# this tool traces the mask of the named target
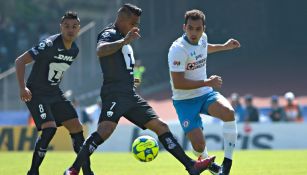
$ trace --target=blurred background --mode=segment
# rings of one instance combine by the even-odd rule
[[[251,101],[253,107],[257,109],[259,114],[257,122],[273,122],[271,115],[274,104],[277,98],[279,108],[283,109],[282,117],[279,121],[307,121],[307,68],[307,33],[307,1],[303,0],[290,1],[286,0],[218,0],[145,0],[115,0],[111,1],[103,0],[12,0],[8,1],[0,0],[0,125],[27,125],[29,115],[25,105],[19,99],[19,92],[14,69],[14,59],[46,37],[59,32],[60,17],[68,10],[77,11],[81,20],[82,29],[77,42],[81,51],[77,60],[70,69],[66,72],[61,86],[70,98],[74,100],[80,109],[84,110],[90,115],[94,112],[102,81],[102,76],[100,68],[95,52],[97,35],[102,28],[115,20],[117,9],[126,2],[135,4],[143,9],[140,26],[142,38],[133,43],[135,55],[141,68],[138,73],[142,78],[142,82],[138,92],[146,98],[162,117],[169,121],[176,121],[176,115],[172,107],[167,60],[168,49],[174,40],[183,34],[182,28],[185,11],[196,8],[205,12],[206,16],[206,31],[210,43],[223,43],[230,38],[235,38],[241,42],[241,48],[237,50],[209,55],[207,63],[208,75],[216,74],[223,77],[223,88],[218,90],[230,100],[235,100],[242,105],[245,114],[240,118],[238,113],[238,122],[244,122],[251,120],[247,113]],[[290,119],[286,116],[289,99],[297,107],[296,116]],[[286,96],[286,92],[290,92],[290,96]],[[31,66],[27,69],[28,74]]]

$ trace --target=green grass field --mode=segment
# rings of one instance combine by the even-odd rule
[[[303,175],[307,175],[307,150],[297,150],[277,151],[267,150],[265,151],[236,151],[234,159],[235,159],[232,170],[232,175]],[[182,165],[174,159],[171,155],[166,152],[161,152],[153,162],[147,163],[138,162],[131,153],[99,153],[95,152],[91,158],[92,162],[92,167],[96,175],[178,175],[183,175],[187,174]],[[32,155],[32,152],[0,152],[0,175],[25,175],[28,168],[29,168]],[[68,152],[48,152],[39,172],[42,175],[61,175],[65,169],[70,165],[75,157],[74,153]],[[217,156],[216,162],[221,163],[223,156],[223,152],[211,152]],[[203,175],[209,175],[209,171],[205,171]]]

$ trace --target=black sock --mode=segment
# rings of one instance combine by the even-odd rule
[[[83,144],[85,139],[84,140],[83,131],[80,131],[82,132],[71,134],[69,135],[71,135],[74,151],[78,154]],[[87,175],[91,173],[90,162],[89,156],[87,160],[84,160],[84,162],[82,166],[82,170],[84,175]],[[85,158],[87,158],[86,156]]]
[[[31,165],[30,172],[33,172],[38,173],[39,166],[40,166],[45,156],[49,144],[56,132],[56,128],[44,128],[46,129],[42,129],[42,133],[41,136],[38,137],[35,144],[35,147],[32,159],[32,163]]]
[[[169,152],[178,160],[188,169],[192,166],[193,166],[194,162],[192,159],[187,156],[182,148],[172,134],[173,133],[168,132],[159,136],[159,140],[163,145],[168,152]]]
[[[223,169],[223,173],[228,175],[230,172],[232,165],[232,160],[225,157],[224,156],[223,164],[222,162]]]
[[[76,159],[73,164],[72,167],[78,171],[79,171],[81,166],[85,160],[89,159],[90,155],[94,152],[97,147],[104,142],[104,141],[97,132],[94,132],[84,143],[81,149],[78,154]]]

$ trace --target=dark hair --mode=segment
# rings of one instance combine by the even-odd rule
[[[185,24],[187,24],[188,19],[195,20],[201,19],[203,23],[204,26],[205,24],[205,16],[203,12],[199,10],[195,9],[191,10],[186,12],[184,18],[185,16]]]
[[[131,13],[137,16],[141,16],[142,12],[142,9],[132,4],[128,3],[125,4],[120,8],[118,12],[120,13],[122,12],[126,14],[127,16],[131,16]]]
[[[62,16],[61,20],[61,24],[65,19],[75,19],[80,22],[80,20],[77,14],[77,12],[72,11],[69,11],[65,12],[66,13]]]

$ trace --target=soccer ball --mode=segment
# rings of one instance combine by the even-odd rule
[[[132,152],[135,158],[142,162],[149,162],[155,159],[158,154],[159,148],[159,146],[157,142],[153,137],[149,136],[145,135],[147,136],[141,136],[135,139],[132,145]]]

